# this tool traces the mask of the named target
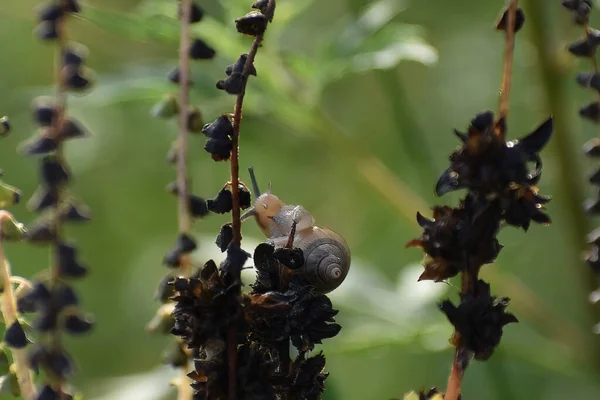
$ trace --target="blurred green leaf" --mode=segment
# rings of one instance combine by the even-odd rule
[[[170,44],[176,44],[179,39],[179,25],[177,20],[160,14],[148,13],[140,15],[132,14],[125,14],[93,6],[87,6],[83,19],[96,25],[100,28],[113,34],[129,39],[144,42],[150,42]]]
[[[422,38],[419,27],[401,24],[390,24],[380,30],[365,40],[364,44],[360,47],[360,51],[353,55],[351,65],[354,71],[359,72],[363,72],[372,69],[388,69],[395,68],[402,61],[414,61],[419,62],[425,65],[432,65],[436,63],[438,59],[437,51]]]

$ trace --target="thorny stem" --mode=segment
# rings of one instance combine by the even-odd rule
[[[232,200],[232,224],[233,236],[231,244],[238,247],[241,243],[241,216],[239,192],[239,138],[243,104],[248,77],[256,55],[264,37],[264,32],[255,37],[250,52],[248,53],[242,73],[242,89],[236,100],[233,118],[232,153],[231,154],[231,178]],[[229,330],[227,335],[228,349],[228,400],[236,400],[237,396],[237,328],[234,324]],[[269,21],[273,15],[275,4],[275,0],[269,0],[266,9],[265,16]],[[232,277],[239,280],[241,276]]]
[[[16,300],[12,285],[15,280],[11,277],[10,266],[5,256],[2,240],[0,238],[0,277],[3,287],[1,310],[6,326],[11,326],[18,318],[18,314],[16,304]],[[32,400],[36,398],[36,389],[33,380],[32,372],[29,367],[28,357],[26,349],[20,349],[12,348],[11,350],[21,393],[24,400]],[[6,211],[0,211],[0,226],[5,219],[11,218],[11,214]]]
[[[509,108],[509,98],[511,83],[515,42],[515,33],[516,13],[518,6],[518,0],[510,0],[508,8],[506,30],[506,35],[505,54],[503,75],[500,93],[499,119],[507,116]]]
[[[177,167],[178,207],[178,228],[180,233],[189,233],[191,229],[191,220],[189,208],[189,183],[187,157],[189,133],[188,126],[188,115],[190,68],[189,48],[190,44],[190,23],[192,0],[181,0],[181,23],[179,57],[180,79],[179,118],[179,132],[177,144]],[[188,365],[180,367],[181,381],[177,386],[178,394],[178,400],[192,400],[193,393],[188,376]],[[180,262],[180,273],[185,277],[190,276],[192,264],[186,254]]]

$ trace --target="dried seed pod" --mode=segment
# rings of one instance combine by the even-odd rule
[[[208,208],[211,212],[219,214],[223,214],[227,213],[231,211],[233,206],[232,203],[232,194],[230,190],[225,188],[220,191],[215,199],[211,199],[207,200],[207,204]]]
[[[87,275],[88,269],[87,267],[79,263],[76,258],[77,254],[77,249],[73,245],[62,242],[57,243],[58,263],[58,271],[60,276],[64,278],[81,278]]]
[[[596,123],[600,123],[600,102],[594,101],[582,107],[579,111],[580,116]]]
[[[92,86],[94,78],[94,74],[92,70],[88,68],[84,67],[76,67],[72,65],[66,65],[61,72],[61,78],[65,86],[70,90],[79,92],[84,91],[88,89]]]
[[[525,14],[521,8],[517,8],[515,17],[514,28],[515,33],[519,31],[523,26],[525,22]],[[503,13],[496,26],[496,30],[502,30],[506,31],[508,23],[508,14],[509,10],[507,8]]]
[[[93,327],[93,321],[77,314],[72,314],[65,317],[64,322],[64,329],[71,334],[75,335],[82,334],[89,332]]]
[[[58,142],[55,138],[44,136],[36,135],[26,142],[22,144],[20,151],[26,155],[39,155],[46,154],[50,153],[54,151],[58,148]]]
[[[222,252],[226,251],[233,238],[233,231],[231,223],[227,223],[222,226],[219,234],[215,242]]]
[[[244,69],[248,55],[249,54],[242,54],[235,63],[228,66],[226,68],[225,72],[227,76],[229,76],[233,73],[242,73]],[[257,72],[255,67],[251,64],[249,71],[249,75],[257,76]]]
[[[204,13],[203,9],[198,5],[194,2],[191,3],[190,16],[189,23],[197,23],[201,21],[203,19]],[[178,19],[182,19],[183,12],[182,8],[182,4],[180,2],[178,10]]]
[[[193,105],[189,105],[187,112],[187,127],[190,132],[196,133],[203,132],[204,123],[202,114],[199,108]]]
[[[62,139],[70,139],[86,137],[89,133],[85,127],[78,121],[72,118],[65,118],[63,121],[59,131],[59,137]]]
[[[586,88],[591,88],[595,90],[600,91],[600,73],[579,73],[576,78],[577,82],[582,86]]]
[[[10,132],[11,128],[10,123],[8,117],[5,116],[0,118],[0,137],[7,137]]]
[[[179,111],[179,105],[178,100],[175,95],[170,94],[162,98],[158,103],[154,105],[151,111],[152,115],[156,118],[171,118],[177,115]]]
[[[21,349],[27,346],[28,343],[31,343],[27,337],[23,328],[19,321],[15,321],[6,329],[4,337],[4,341],[9,347],[17,349]]]
[[[54,99],[49,97],[43,96],[36,98],[33,102],[34,114],[33,116],[36,123],[42,127],[47,127],[52,125],[57,115],[57,111]]]
[[[200,39],[194,39],[191,44],[189,50],[189,55],[192,60],[200,60],[211,59],[215,57],[216,51],[202,40]]]
[[[180,69],[178,65],[177,67],[176,67],[170,71],[167,77],[169,81],[176,84],[180,84]],[[194,85],[193,84],[193,80],[192,82],[191,77],[189,77],[188,80],[188,86]]]
[[[265,31],[268,23],[267,19],[263,13],[259,11],[251,11],[244,16],[235,20],[237,30],[241,33],[251,36],[255,36],[262,35]]]
[[[58,38],[57,26],[55,21],[43,21],[35,28],[35,35],[40,39],[46,41],[54,40]]]
[[[584,145],[583,150],[588,156],[593,157],[600,157],[600,138],[594,138],[590,140]]]
[[[197,246],[195,240],[189,235],[184,233],[180,233],[178,237],[176,245],[171,249],[168,252],[163,259],[163,264],[169,267],[175,268],[181,266],[181,256],[193,252]]]

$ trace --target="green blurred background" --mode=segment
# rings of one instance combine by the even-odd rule
[[[417,283],[422,254],[414,249],[404,250],[404,244],[419,233],[413,218],[417,210],[427,214],[432,204],[456,204],[461,194],[436,199],[433,193],[435,181],[457,143],[451,128],[464,129],[476,112],[497,107],[503,55],[503,36],[492,28],[504,1],[455,0],[451,1],[279,0],[277,14],[255,63],[259,75],[250,81],[241,138],[241,170],[253,165],[264,188],[269,180],[284,202],[306,206],[321,225],[335,229],[346,238],[353,252],[353,266],[347,282],[332,297],[344,330],[322,347],[329,359],[326,399],[391,399],[413,389],[445,386],[453,352],[447,342],[452,328],[434,304],[444,297],[456,298],[456,284]],[[88,65],[98,72],[98,85],[89,95],[69,98],[69,113],[83,121],[93,133],[88,139],[67,144],[67,156],[75,177],[73,189],[94,210],[93,223],[68,228],[93,272],[77,286],[85,306],[97,319],[96,329],[90,336],[68,340],[79,367],[75,382],[92,399],[173,399],[175,392],[167,387],[172,371],[159,366],[160,353],[168,338],[149,335],[144,328],[155,312],[154,288],[166,271],[159,261],[174,240],[176,229],[176,202],[163,188],[175,175],[164,156],[177,132],[174,123],[152,119],[148,111],[157,100],[176,89],[163,78],[176,63],[178,34],[174,0],[88,0],[84,16],[70,23],[70,36],[91,49]],[[600,315],[587,299],[594,281],[581,260],[583,235],[593,222],[583,219],[579,203],[590,191],[586,177],[589,166],[578,148],[597,133],[595,127],[576,118],[578,106],[593,97],[573,83],[574,74],[589,67],[585,62],[575,63],[564,50],[567,43],[581,35],[557,1],[531,0],[521,2],[529,19],[517,39],[509,131],[510,138],[522,137],[554,113],[557,130],[550,146],[543,153],[545,164],[541,193],[554,195],[548,209],[554,221],[551,227],[533,226],[527,234],[507,227],[499,238],[505,247],[494,266],[485,267],[494,294],[512,297],[510,309],[522,323],[508,326],[499,349],[487,363],[473,362],[464,381],[464,399],[591,399],[600,397],[600,340],[591,333]],[[51,94],[53,48],[33,38],[35,0],[4,1],[0,9],[0,114],[12,117],[14,134],[1,142],[1,163],[6,181],[22,189],[26,199],[34,192],[37,180],[37,162],[16,154],[17,145],[35,132],[29,107],[34,96]],[[193,29],[220,53],[213,61],[193,63],[193,99],[209,121],[232,109],[234,98],[216,90],[213,84],[224,76],[223,68],[249,49],[250,39],[237,34],[232,20],[248,11],[251,0],[199,1],[211,15]],[[203,149],[204,137],[193,137],[190,146],[194,193],[213,197],[228,178],[228,163],[213,163]],[[48,250],[15,243],[7,249],[15,273],[29,278],[46,267]],[[212,242],[227,216],[211,216],[193,226],[202,244],[196,258],[222,257]],[[263,237],[252,223],[244,226],[245,248],[250,251]],[[35,217],[21,204],[11,210],[24,223]]]

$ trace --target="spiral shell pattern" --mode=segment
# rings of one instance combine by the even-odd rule
[[[295,246],[299,247],[303,250],[305,261],[304,265],[299,272],[303,273],[318,291],[322,293],[327,293],[335,289],[343,282],[347,275],[350,267],[350,252],[348,247],[343,238],[334,232],[327,229],[315,227],[311,234],[297,242]]]

